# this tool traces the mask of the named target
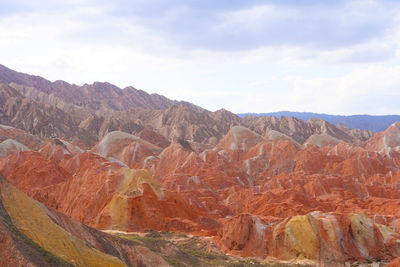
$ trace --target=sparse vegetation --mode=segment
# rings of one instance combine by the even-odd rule
[[[243,258],[227,255],[218,249],[212,248],[211,250],[209,242],[199,237],[189,237],[183,234],[176,233],[152,231],[144,236],[132,234],[131,235],[117,234],[117,236],[129,240],[139,245],[143,245],[157,253],[161,253],[164,260],[172,266],[177,267],[195,266],[202,267],[214,266],[245,267],[278,267],[301,266],[308,266],[306,265],[296,264],[276,263],[264,262],[260,260]]]
[[[134,242],[138,244],[141,244],[147,247],[151,250],[155,252],[159,253],[161,252],[160,248],[163,246],[166,241],[160,238],[157,238],[146,235],[147,236],[133,235],[128,235],[118,234],[117,236],[121,237],[122,238],[127,239]]]

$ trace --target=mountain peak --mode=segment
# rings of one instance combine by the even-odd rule
[[[13,83],[34,88],[38,91],[50,95],[56,96],[66,103],[85,107],[92,111],[96,111],[108,109],[115,110],[127,110],[135,108],[158,109],[164,109],[177,104],[183,104],[193,109],[200,110],[201,108],[190,103],[182,101],[171,100],[163,96],[155,94],[149,94],[144,91],[136,89],[132,86],[128,86],[123,90],[116,86],[108,82],[95,82],[91,84],[85,84],[81,86],[72,85],[64,81],[58,80],[53,83],[41,77],[18,72],[12,70],[0,64],[0,83],[8,84]]]

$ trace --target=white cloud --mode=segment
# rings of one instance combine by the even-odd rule
[[[303,79],[293,79],[294,88],[290,93],[287,100],[289,105],[297,110],[318,112],[347,114],[362,113],[377,114],[400,113],[400,108],[397,103],[400,98],[400,66],[389,67],[377,66],[368,66],[351,72],[341,77],[333,78]]]
[[[318,48],[298,42],[283,46],[279,44],[235,50],[223,50],[204,47],[200,48],[185,46],[148,24],[142,23],[138,17],[119,17],[109,14],[107,5],[94,5],[87,1],[72,1],[66,9],[34,10],[0,17],[0,63],[19,71],[40,75],[51,80],[61,79],[78,84],[89,83],[96,81],[108,81],[122,87],[131,85],[149,92],[156,92],[171,98],[190,101],[212,110],[223,108],[236,112],[265,112],[282,110],[309,111],[331,113],[400,113],[398,106],[393,100],[399,100],[400,73],[399,60],[400,26],[390,27],[380,35],[349,45]],[[269,21],[296,16],[305,16],[300,10],[265,5],[262,9],[250,8],[221,14],[223,23],[209,31],[227,31],[238,26],[238,38],[243,30],[257,32],[265,29],[261,22]],[[376,1],[370,1],[361,8],[371,10],[378,9],[374,16],[392,16],[394,21],[398,21],[397,17]],[[169,23],[187,11],[186,7],[171,10],[161,21]],[[353,14],[356,22],[365,20],[364,13],[355,9],[366,2],[352,2]],[[214,35],[206,35],[201,38],[209,38]]]

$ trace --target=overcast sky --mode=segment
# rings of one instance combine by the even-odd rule
[[[249,0],[102,0],[98,1],[84,0],[59,1],[55,0],[0,0],[0,63],[15,70],[42,76],[52,81],[61,79],[71,83],[82,84],[97,81],[108,81],[122,88],[130,85],[148,92],[161,94],[173,99],[189,101],[212,111],[222,108],[235,112],[269,112],[282,110],[320,112],[334,114],[400,114],[400,1],[383,1],[361,0],[357,1],[287,0],[265,1]]]

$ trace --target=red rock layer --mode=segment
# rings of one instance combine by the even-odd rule
[[[348,261],[361,261],[367,259],[380,259],[386,261],[399,255],[399,243],[400,234],[396,233],[389,228],[375,223],[369,218],[362,214],[352,214],[346,215],[334,213],[327,213],[313,212],[306,215],[290,217],[284,220],[277,221],[248,214],[242,214],[227,220],[218,238],[221,245],[228,251],[242,255],[266,257],[270,256],[282,259],[304,258],[326,263],[336,263]]]
[[[127,231],[165,230],[215,236],[226,250],[245,256],[275,257],[283,259],[304,258],[320,261],[339,261],[373,259],[389,260],[399,255],[398,232],[400,228],[400,154],[396,152],[397,143],[390,143],[392,148],[389,154],[382,147],[382,143],[376,142],[374,146],[368,143],[363,146],[340,142],[325,135],[314,136],[304,147],[287,136],[271,131],[264,137],[242,126],[235,126],[214,146],[178,139],[167,145],[162,139],[157,146],[157,135],[149,132],[142,138],[122,132],[113,132],[107,135],[88,152],[62,140],[54,140],[43,145],[38,152],[30,151],[19,152],[0,161],[0,170],[12,183],[32,197],[86,224],[102,229],[111,229]],[[308,228],[307,236],[315,241],[305,241],[300,229]],[[384,136],[396,135],[391,128]]]

